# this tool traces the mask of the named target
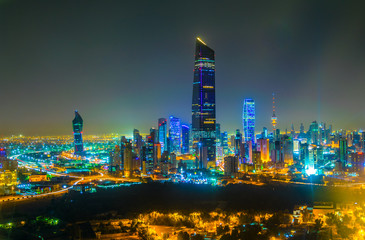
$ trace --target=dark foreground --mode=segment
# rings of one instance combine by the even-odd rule
[[[345,188],[340,188],[299,185],[273,184],[261,186],[247,185],[229,185],[225,187],[217,187],[204,185],[170,184],[151,183],[105,190],[100,190],[96,193],[89,194],[69,193],[62,197],[1,204],[0,219],[23,217],[31,217],[41,215],[47,215],[56,217],[68,222],[81,221],[100,216],[114,215],[130,217],[136,214],[152,211],[168,212],[173,211],[187,212],[198,211],[212,211],[216,209],[227,211],[233,211],[250,210],[270,212],[281,210],[292,211],[295,205],[311,205],[315,202],[340,202],[357,201],[364,198],[364,191]]]

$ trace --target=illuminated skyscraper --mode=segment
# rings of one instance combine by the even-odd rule
[[[74,142],[74,151],[75,155],[81,155],[83,152],[83,141],[82,137],[83,125],[83,120],[77,110],[75,112],[75,117],[72,122],[73,126]]]
[[[190,130],[189,126],[185,124],[181,125],[182,127],[182,148],[181,153],[184,154],[188,154],[189,152],[189,144]]]
[[[255,104],[254,100],[250,98],[246,98],[245,100],[244,98],[243,111],[243,125],[245,142],[252,141],[254,144],[255,140]]]
[[[195,58],[192,105],[192,123],[193,145],[195,152],[199,154],[199,168],[215,167],[216,144],[215,146],[216,138],[216,117],[215,94],[215,56],[214,51],[205,44],[201,39],[197,38],[196,43]]]
[[[158,141],[161,145],[161,153],[162,153],[167,150],[167,119],[165,118],[160,118],[158,121]]]
[[[170,133],[169,137],[171,142],[171,152],[177,153],[181,153],[181,137],[182,131],[181,126],[181,122],[180,118],[178,118],[171,116],[170,119]]]

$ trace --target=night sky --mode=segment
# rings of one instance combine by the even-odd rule
[[[13,134],[40,135],[72,134],[71,122],[74,116],[74,110],[78,109],[84,120],[84,134],[118,133],[130,134],[134,127],[147,134],[150,127],[156,127],[158,118],[172,115],[182,118],[184,122],[191,122],[191,109],[195,38],[200,37],[216,52],[216,94],[217,122],[221,123],[221,129],[231,132],[238,128],[242,129],[242,102],[245,97],[253,97],[256,102],[256,131],[260,131],[263,126],[269,127],[272,113],[271,94],[276,92],[278,127],[284,130],[293,124],[298,131],[301,121],[307,126],[311,121],[316,120],[332,124],[334,129],[365,129],[365,1],[308,1],[135,1],[76,1],[22,1],[0,0],[0,95],[1,99],[0,136]]]

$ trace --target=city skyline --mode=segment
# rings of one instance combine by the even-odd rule
[[[43,3],[32,9],[33,4],[25,2],[19,3],[6,1],[1,3],[0,13],[1,25],[4,34],[0,70],[4,101],[2,108],[4,113],[0,119],[0,135],[71,135],[69,119],[75,109],[81,112],[85,120],[85,134],[96,134],[111,133],[130,134],[135,127],[145,134],[152,127],[156,127],[156,119],[173,115],[181,118],[183,122],[190,123],[191,81],[194,38],[199,36],[216,51],[218,60],[216,76],[217,122],[221,124],[222,131],[234,132],[237,128],[241,129],[242,104],[244,98],[253,98],[256,103],[256,132],[265,127],[271,130],[270,118],[272,114],[271,93],[276,93],[276,114],[278,118],[278,128],[284,131],[294,125],[297,131],[301,122],[307,127],[314,120],[332,124],[334,129],[365,129],[365,110],[362,103],[365,99],[361,92],[365,73],[362,67],[365,39],[362,24],[365,20],[358,4],[334,2],[330,4],[301,1],[295,2],[285,1],[281,4],[267,3],[263,7],[256,3],[237,3],[233,6],[217,3],[212,4],[212,14],[203,13],[200,17],[189,13],[201,4],[189,2],[178,8],[168,4],[146,4],[144,13],[136,12],[135,4],[103,3],[91,2],[88,8],[83,8],[81,3]],[[167,13],[171,22],[164,21],[162,13]],[[144,56],[135,58],[136,51]],[[74,13],[68,12],[70,8],[76,9]],[[302,14],[295,14],[300,8]],[[126,18],[130,24],[123,24]],[[142,65],[145,71],[139,71]],[[18,10],[23,14],[15,14]]]

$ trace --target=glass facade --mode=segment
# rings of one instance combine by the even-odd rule
[[[189,141],[190,133],[190,129],[188,125],[183,124],[182,127],[182,146],[181,153],[184,154],[188,154],[189,152]]]
[[[245,100],[244,98],[243,111],[243,126],[245,142],[246,142],[250,141],[255,142],[255,103],[253,99],[247,98]]]
[[[202,152],[206,153],[203,158],[200,154],[201,161],[205,162],[210,165],[212,162],[215,166],[216,151],[216,117],[215,94],[215,56],[214,51],[198,38],[196,41],[195,62],[194,71],[193,92],[192,105],[192,124],[193,146],[195,153]],[[204,164],[200,164],[200,167],[205,168]]]
[[[161,145],[161,153],[162,153],[167,150],[167,119],[165,118],[160,118],[158,121],[158,141]]]
[[[177,153],[181,153],[181,136],[182,132],[181,125],[181,120],[178,118],[171,116],[170,119],[170,136],[169,136],[171,143],[171,152]]]

